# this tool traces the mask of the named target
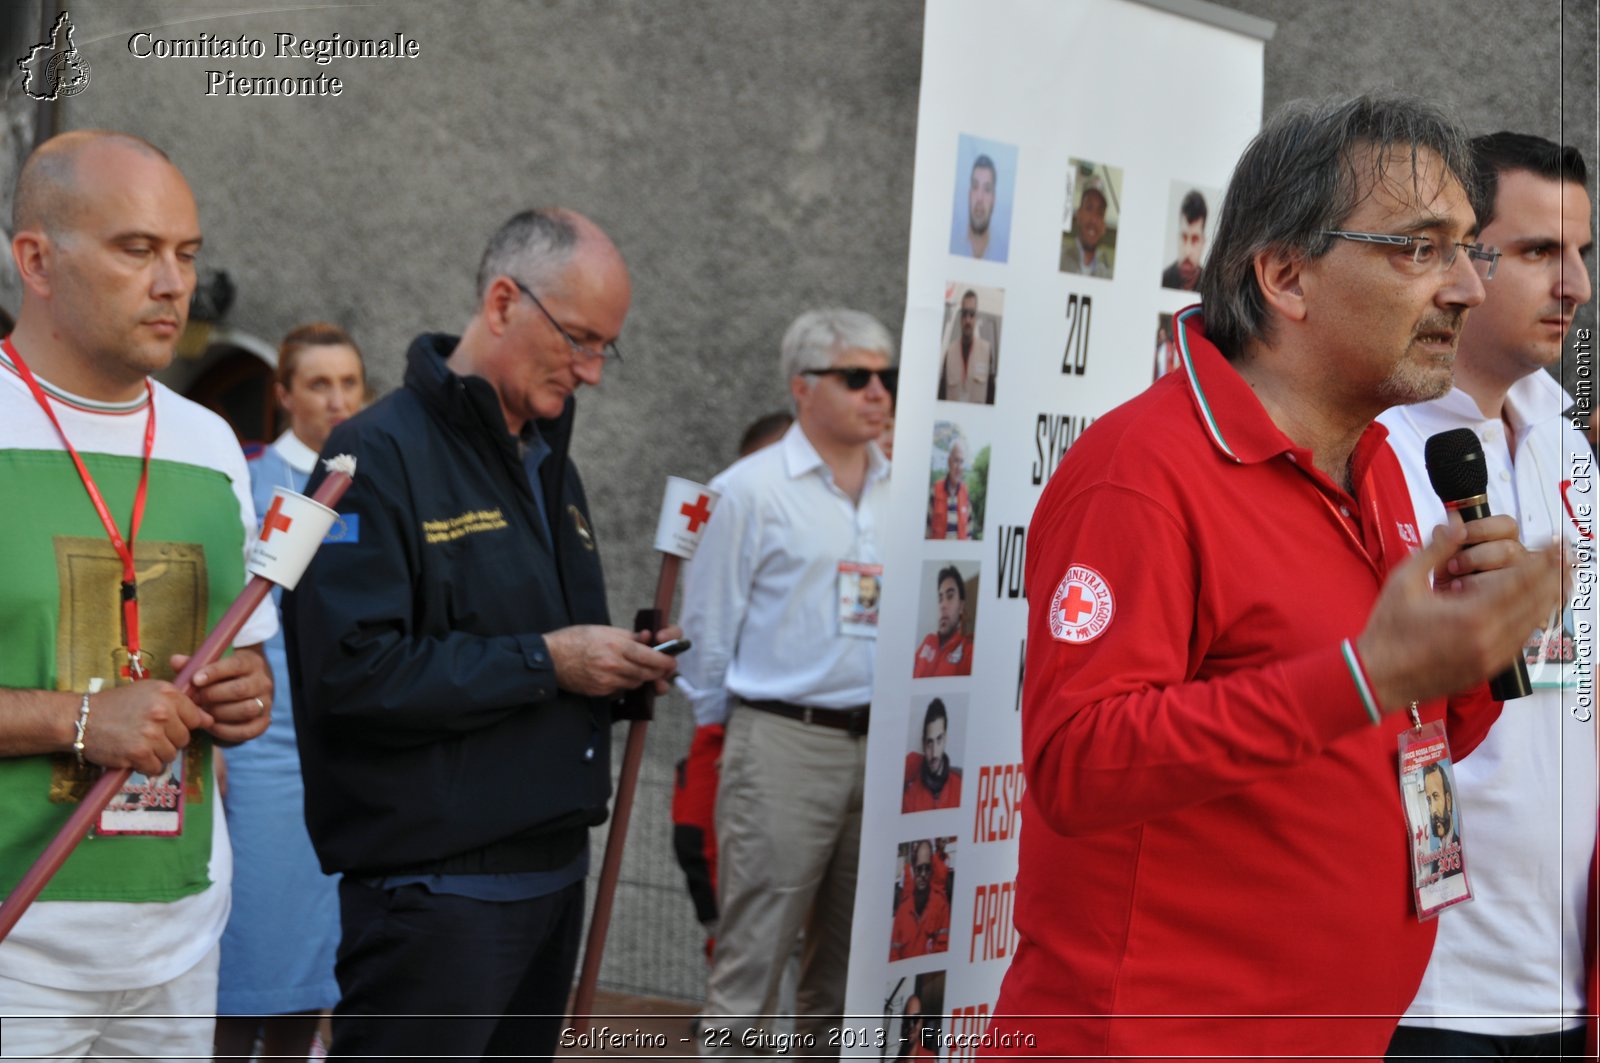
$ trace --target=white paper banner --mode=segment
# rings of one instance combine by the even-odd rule
[[[866,783],[867,794],[847,996],[847,1055],[895,1059],[907,1033],[945,1060],[973,1058],[1017,942],[1012,901],[1025,785],[1020,742],[1020,686],[1028,604],[1023,594],[1026,531],[1044,486],[1070,446],[1097,416],[1149,385],[1161,362],[1158,321],[1198,299],[1191,289],[1236,158],[1260,124],[1263,70],[1261,41],[1128,0],[929,0],[926,15],[890,526],[885,531],[885,572]]]

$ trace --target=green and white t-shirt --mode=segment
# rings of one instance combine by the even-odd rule
[[[219,939],[229,908],[231,853],[214,788],[209,739],[201,738],[186,759],[182,830],[178,837],[94,836],[84,840],[0,948],[0,975],[38,984],[80,990],[138,987],[166,982],[199,962]],[[0,687],[83,691],[92,676],[113,683],[121,666],[120,565],[60,437],[4,354],[0,352],[0,605]],[[233,433],[219,417],[156,383],[156,431],[144,517],[134,549],[140,589],[141,642],[150,655],[152,674],[170,679],[169,655],[192,652],[244,585],[243,550],[255,523],[246,464]],[[0,759],[0,889],[8,892],[65,821],[86,783],[70,755]],[[145,398],[123,405],[90,402],[42,382],[63,430],[83,459],[124,535],[139,476],[147,414]],[[277,629],[269,600],[251,615],[235,644],[260,644]]]

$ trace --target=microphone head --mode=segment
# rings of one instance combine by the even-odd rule
[[[1481,444],[1476,434],[1469,428],[1456,428],[1433,435],[1425,442],[1425,462],[1431,484],[1438,497],[1447,504],[1485,494],[1488,480],[1487,468]]]

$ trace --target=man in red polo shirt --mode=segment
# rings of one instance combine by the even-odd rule
[[[966,586],[957,567],[952,564],[940,569],[936,578],[938,597],[938,618],[936,631],[927,635],[919,646],[915,658],[913,678],[971,675],[972,666],[973,638],[963,631],[966,597]]]
[[[1385,407],[1445,393],[1463,316],[1484,298],[1467,140],[1453,121],[1415,98],[1371,97],[1289,106],[1265,126],[1237,165],[1201,285],[1205,311],[1187,309],[1175,323],[1184,367],[1098,420],[1075,444],[1043,495],[1030,528],[1027,584],[1030,613],[1022,726],[1028,784],[1019,854],[1016,954],[1002,988],[986,1051],[1012,1055],[1028,1033],[1038,1055],[1379,1056],[1416,989],[1431,948],[1436,922],[1419,918],[1410,855],[1419,797],[1402,789],[1398,739],[1444,720],[1450,757],[1469,753],[1498,712],[1481,682],[1507,665],[1562,592],[1561,558],[1515,545],[1515,522],[1502,516],[1430,537],[1416,526],[1401,469],[1372,420]]]

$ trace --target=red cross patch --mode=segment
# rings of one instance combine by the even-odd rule
[[[1114,613],[1114,600],[1108,584],[1102,575],[1088,566],[1071,565],[1056,590],[1050,605],[1050,626],[1052,637],[1061,641],[1076,644],[1087,643],[1100,636],[1110,624]]]

